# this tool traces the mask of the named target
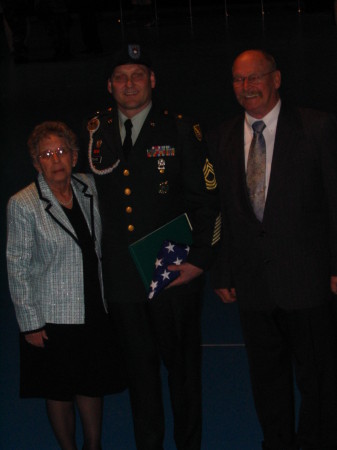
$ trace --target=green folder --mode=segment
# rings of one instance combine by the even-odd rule
[[[190,222],[186,213],[179,216],[130,245],[129,246],[129,250],[138,270],[147,291],[148,291],[151,283],[154,271],[156,258],[159,250],[164,240],[171,240],[177,243],[190,245],[192,242],[192,227]]]

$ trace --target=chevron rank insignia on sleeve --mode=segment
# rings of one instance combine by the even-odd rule
[[[213,166],[206,157],[205,165],[204,163],[203,171],[206,187],[207,190],[212,190],[216,189],[217,185],[217,183],[214,171]]]

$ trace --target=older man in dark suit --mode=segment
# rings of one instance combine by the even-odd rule
[[[224,303],[239,300],[240,317],[246,345],[255,405],[264,436],[263,449],[274,450],[312,449],[337,449],[336,372],[336,349],[330,312],[332,292],[337,294],[337,124],[334,116],[313,110],[291,108],[281,102],[278,90],[281,83],[281,75],[272,56],[260,50],[248,50],[239,55],[233,63],[233,84],[235,95],[246,112],[225,123],[209,137],[215,151],[215,166],[222,199],[223,225],[222,251],[212,274],[213,286]],[[293,367],[301,397],[301,401],[297,433],[295,426]]]

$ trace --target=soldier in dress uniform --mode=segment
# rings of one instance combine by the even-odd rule
[[[168,381],[174,420],[174,438],[178,450],[201,450],[201,356],[200,315],[204,272],[208,269],[215,253],[220,234],[220,219],[218,207],[217,184],[198,123],[186,119],[181,115],[172,114],[152,104],[152,92],[156,82],[150,59],[139,45],[126,45],[114,58],[109,70],[108,89],[114,99],[114,106],[93,116],[87,123],[89,167],[94,174],[98,191],[103,225],[103,266],[105,293],[111,316],[119,331],[125,359],[137,450],[163,450],[164,418],[161,389],[160,365],[162,361],[168,372]],[[149,301],[145,287],[128,250],[129,245],[185,212],[189,216],[193,229],[193,242],[186,262],[172,269],[179,271],[179,277],[154,299]]]

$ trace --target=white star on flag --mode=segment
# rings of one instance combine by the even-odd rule
[[[169,281],[170,277],[170,272],[165,269],[165,270],[161,275],[163,278],[163,280],[168,279]]]
[[[155,263],[155,267],[158,268],[160,266],[162,266],[162,261],[164,260],[160,259],[156,259]]]
[[[169,243],[165,248],[168,250],[169,254],[170,252],[174,252],[174,249],[175,245],[170,242]]]
[[[150,286],[152,291],[153,289],[153,292],[156,288],[158,284],[158,281],[153,281],[153,279]]]

